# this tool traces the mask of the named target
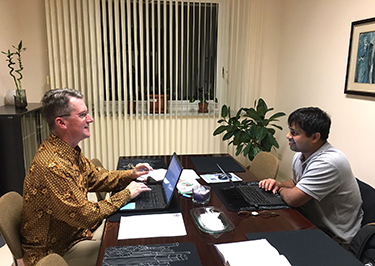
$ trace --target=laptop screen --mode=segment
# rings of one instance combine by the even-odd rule
[[[163,180],[163,185],[167,202],[169,202],[169,201],[173,194],[174,188],[175,188],[182,170],[182,168],[179,163],[176,154],[173,154],[172,159],[168,168],[164,179]]]

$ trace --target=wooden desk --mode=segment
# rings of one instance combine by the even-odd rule
[[[187,234],[186,236],[176,237],[154,238],[121,240],[117,240],[119,226],[119,222],[113,222],[107,221],[97,265],[101,265],[106,247],[111,246],[150,244],[155,244],[181,242],[194,242],[196,246],[203,266],[222,265],[222,263],[213,245],[212,244],[242,241],[247,240],[246,234],[250,233],[276,231],[283,231],[307,229],[315,229],[316,227],[307,219],[297,211],[293,209],[276,210],[280,215],[276,217],[263,218],[261,217],[249,217],[245,218],[241,217],[235,212],[229,212],[213,190],[211,190],[211,198],[208,205],[214,206],[221,209],[236,227],[232,232],[226,233],[217,238],[209,234],[204,233],[197,228],[190,214],[191,209],[198,206],[193,204],[191,200],[178,195],[178,198],[183,216]],[[189,158],[191,156],[230,156],[222,154],[220,155],[216,154],[214,155],[182,155],[178,156],[184,168],[196,170],[193,164]],[[251,181],[258,180],[249,171],[235,173],[245,181]],[[171,156],[163,156],[167,166]]]

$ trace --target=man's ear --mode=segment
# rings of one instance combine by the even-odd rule
[[[55,119],[55,123],[57,127],[62,129],[66,129],[66,122],[67,124],[66,120],[60,117],[58,117]]]
[[[321,137],[321,133],[320,132],[316,132],[312,134],[312,142],[315,143],[319,141]]]

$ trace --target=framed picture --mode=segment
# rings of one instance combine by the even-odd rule
[[[352,94],[368,96],[375,96],[375,18],[368,19],[352,22],[347,67],[345,90],[345,94]]]

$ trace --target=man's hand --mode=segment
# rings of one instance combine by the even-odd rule
[[[131,198],[133,199],[138,196],[141,192],[146,191],[150,191],[151,189],[144,184],[144,183],[132,181],[126,188],[129,189],[129,190],[131,194]]]
[[[132,179],[135,179],[142,175],[146,174],[150,171],[154,170],[153,169],[148,163],[139,163],[141,164],[137,164],[133,170],[133,171],[131,175]]]
[[[267,191],[272,191],[274,194],[279,190],[280,186],[280,182],[276,182],[276,180],[274,179],[268,178],[270,179],[265,179],[260,181],[259,183],[259,187],[262,188]]]
[[[276,180],[272,179],[266,179],[259,182],[259,187],[264,189],[267,191],[271,191],[274,193],[279,192],[279,193],[283,199],[289,206],[294,207],[299,207],[309,201],[312,197],[307,194],[296,187],[294,181],[291,179],[287,181],[283,182],[277,182]]]

